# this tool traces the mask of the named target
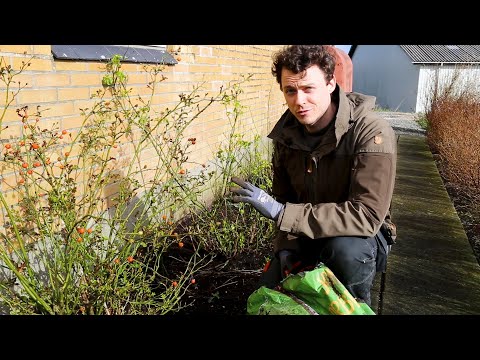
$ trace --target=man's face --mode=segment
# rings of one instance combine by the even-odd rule
[[[281,77],[282,89],[284,95],[289,109],[299,122],[305,126],[307,130],[313,132],[318,129],[319,124],[316,123],[323,117],[331,103],[331,93],[334,91],[336,84],[335,78],[327,82],[324,73],[318,66],[315,65],[310,67],[303,73],[296,74],[287,69],[283,68]]]

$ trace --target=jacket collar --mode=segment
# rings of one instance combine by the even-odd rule
[[[335,89],[338,89],[338,94],[339,104],[335,120],[335,127],[336,145],[338,146],[340,140],[343,136],[349,129],[354,122],[353,118],[354,106],[349,100],[345,92],[337,84]]]

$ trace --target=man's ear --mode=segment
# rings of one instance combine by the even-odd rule
[[[331,80],[327,82],[327,87],[330,94],[335,90],[336,86],[336,79],[335,75],[333,75]]]

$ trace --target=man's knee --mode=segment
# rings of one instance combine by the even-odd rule
[[[375,238],[347,237],[335,237],[327,240],[321,254],[321,259],[327,267],[329,267],[335,275],[350,292],[355,297],[364,301],[368,304],[370,303],[370,291],[376,271],[376,255],[377,247]]]

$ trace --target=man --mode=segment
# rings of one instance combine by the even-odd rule
[[[269,269],[261,275],[260,284],[273,288],[290,272],[311,267],[323,261],[358,301],[371,304],[370,292],[376,271],[385,271],[388,244],[380,230],[384,221],[388,219],[396,172],[396,138],[391,126],[374,113],[375,97],[352,92],[347,94],[338,86],[334,75],[335,58],[328,46],[316,45],[291,45],[274,54],[272,71],[284,95],[288,108],[268,136],[273,140],[273,171],[272,196],[242,179],[233,176],[232,181],[241,187],[232,188],[234,202],[248,202],[265,216],[276,221],[279,231],[274,240],[274,254]]]

